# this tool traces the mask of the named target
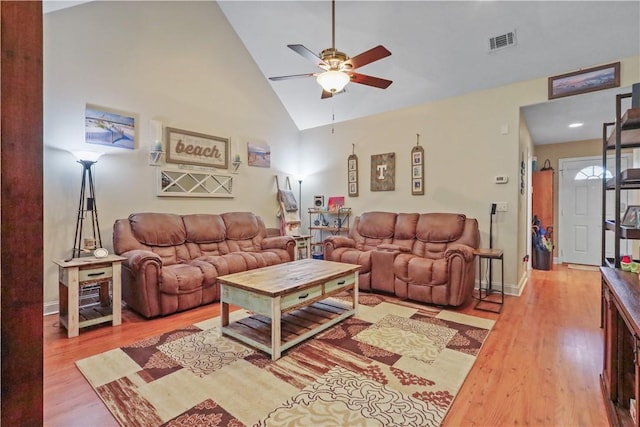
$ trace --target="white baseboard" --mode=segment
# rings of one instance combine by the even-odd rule
[[[49,302],[44,304],[44,315],[50,315],[59,313],[59,303],[56,301],[52,302]]]

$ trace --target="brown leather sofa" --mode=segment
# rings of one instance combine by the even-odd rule
[[[122,297],[129,307],[148,318],[185,310],[219,300],[220,295],[216,277],[294,260],[295,240],[288,236],[267,237],[267,230],[261,218],[248,211],[218,214],[199,214],[181,215],[166,213],[135,213],[124,219],[117,219],[114,225],[113,240],[115,253],[127,258],[122,265]]]
[[[356,217],[348,236],[331,236],[324,241],[325,259],[333,261],[358,264],[362,266],[359,275],[359,289],[392,293],[398,297],[436,305],[459,306],[466,302],[472,294],[475,283],[475,261],[474,249],[478,248],[480,239],[477,220],[456,213],[408,213],[368,212]]]

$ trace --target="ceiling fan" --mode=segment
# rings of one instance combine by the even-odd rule
[[[332,97],[336,93],[343,91],[346,85],[351,82],[384,89],[390,85],[393,81],[354,72],[355,69],[391,55],[391,52],[381,45],[375,47],[351,58],[343,52],[338,51],[335,47],[335,0],[332,0],[332,47],[323,50],[317,55],[301,44],[286,45],[294,51],[312,62],[324,71],[320,72],[276,77],[269,77],[270,80],[275,81],[307,77],[314,77],[323,89],[321,97],[323,99]]]

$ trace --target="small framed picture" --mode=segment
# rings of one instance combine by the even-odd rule
[[[412,171],[412,177],[415,178],[422,178],[422,169],[421,165],[417,165],[419,166],[413,166]]]
[[[640,218],[640,206],[635,205],[631,205],[627,207],[627,208],[622,221],[621,225],[625,227],[640,228],[639,220]]]
[[[356,171],[349,171],[348,174],[348,181],[349,183],[353,183],[357,181],[357,176]]]
[[[422,154],[424,154],[420,151],[415,151],[411,154],[413,154],[413,159],[412,163],[415,165],[421,165],[422,163]]]
[[[348,161],[348,170],[351,171],[356,171],[357,169],[357,157],[354,156],[353,158],[349,158]]]
[[[412,182],[412,192],[414,193],[418,193],[422,191],[422,179],[413,179]]]
[[[349,183],[349,194],[356,194],[358,193],[357,184],[356,182],[351,182],[353,183]]]

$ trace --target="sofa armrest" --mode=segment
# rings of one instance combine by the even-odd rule
[[[356,244],[354,240],[345,236],[341,236],[336,235],[327,237],[324,241],[326,247],[327,244],[331,244],[333,249],[341,247],[355,248]]]
[[[287,249],[291,245],[295,246],[295,239],[290,236],[274,236],[270,237],[267,237],[262,240],[261,245],[261,249]]]
[[[386,251],[395,252],[395,251],[408,253],[412,251],[408,248],[393,244],[386,244],[384,243],[377,246],[376,250],[382,251]]]
[[[284,250],[288,253],[289,261],[293,261],[295,258],[296,242],[294,238],[290,236],[273,236],[271,237],[267,237],[262,240],[260,245],[261,249],[266,251],[276,249]]]
[[[443,256],[448,259],[449,258],[456,255],[461,255],[466,262],[470,262],[474,260],[475,255],[474,254],[474,249],[470,246],[462,244],[453,244],[447,248]]]
[[[119,255],[127,258],[123,263],[127,266],[134,272],[140,271],[145,265],[149,263],[156,264],[159,270],[161,268],[163,263],[160,256],[151,251],[144,250],[138,249],[128,251]]]

